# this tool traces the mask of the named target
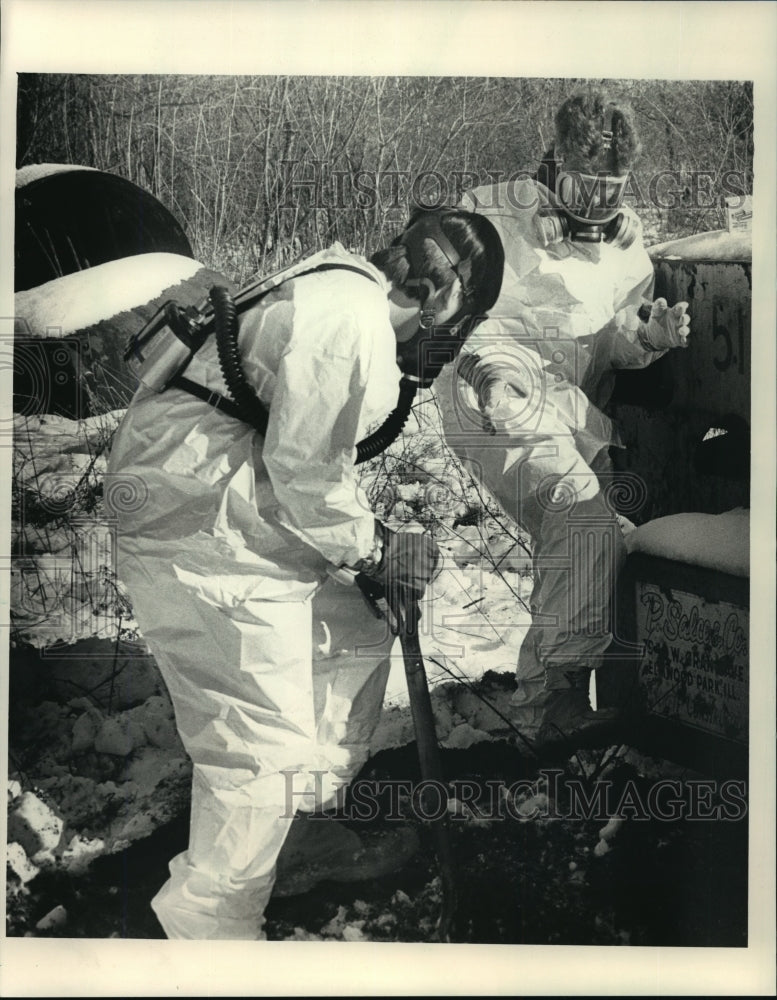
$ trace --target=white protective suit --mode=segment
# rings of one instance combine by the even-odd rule
[[[528,735],[536,735],[541,723],[542,694],[568,668],[597,668],[611,640],[611,601],[616,573],[624,557],[621,533],[605,492],[610,472],[608,445],[619,443],[609,418],[598,409],[609,401],[617,368],[642,368],[666,352],[646,351],[637,337],[639,307],[652,296],[653,268],[640,237],[626,250],[609,245],[565,241],[543,249],[536,218],[541,207],[556,204],[553,193],[533,179],[474,189],[464,197],[461,208],[484,213],[497,228],[507,254],[500,299],[468,340],[456,366],[450,366],[436,381],[448,443],[531,536],[535,577],[532,598],[532,626],[520,650],[517,674],[516,720]]]
[[[361,268],[370,278],[341,269],[288,280],[241,317],[240,344],[246,375],[271,411],[266,437],[180,389],[137,392],[113,442],[108,479],[119,524],[119,576],[127,586],[140,629],[158,663],[174,704],[178,729],[194,766],[189,850],[171,861],[171,877],[152,904],[168,937],[249,939],[262,938],[263,912],[272,891],[276,861],[295,810],[328,803],[364,762],[380,709],[388,672],[391,635],[367,610],[356,588],[328,582],[312,606],[331,565],[351,564],[370,554],[375,520],[354,478],[355,443],[396,405],[400,373],[395,363],[396,343],[388,312],[386,279],[377,269],[336,246],[305,261],[301,271],[323,262],[343,262]],[[212,336],[187,368],[187,378],[226,393]],[[357,659],[332,656],[313,665],[313,628],[329,627],[333,652],[363,643]]]

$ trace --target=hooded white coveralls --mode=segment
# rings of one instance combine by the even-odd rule
[[[140,386],[114,439],[109,467],[119,532],[119,575],[128,588],[139,627],[158,663],[173,700],[179,732],[194,765],[189,849],[170,863],[170,878],[151,904],[169,938],[261,939],[263,912],[272,891],[276,861],[295,810],[328,803],[364,762],[380,709],[388,673],[391,638],[383,624],[370,616],[356,588],[327,583],[315,609],[312,600],[327,579],[326,564],[351,564],[371,553],[375,520],[354,476],[355,443],[396,405],[400,373],[395,363],[396,343],[388,312],[386,279],[378,270],[336,245],[299,265],[301,271],[327,261],[359,266],[370,278],[340,269],[288,280],[241,317],[239,342],[246,375],[270,410],[267,438],[178,388],[157,394]],[[225,394],[212,336],[185,371],[188,378]],[[323,620],[330,627],[333,651],[362,643],[356,659],[333,656],[313,666],[313,625]]]
[[[564,669],[597,668],[612,638],[611,607],[615,576],[624,556],[622,539],[608,495],[609,469],[608,445],[619,443],[609,418],[598,409],[609,401],[617,369],[644,367],[666,352],[647,351],[637,339],[638,309],[653,293],[653,268],[640,237],[626,250],[609,245],[566,241],[543,248],[536,224],[540,207],[555,204],[553,193],[535,180],[520,180],[474,190],[466,195],[460,207],[485,214],[498,230],[507,256],[500,296],[489,317],[470,337],[456,367],[450,366],[436,381],[448,443],[531,536],[535,579],[531,601],[532,625],[519,654],[516,697],[517,718],[527,735],[535,735],[540,725],[543,690],[562,685]]]

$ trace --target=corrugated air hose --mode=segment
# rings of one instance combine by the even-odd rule
[[[222,286],[213,286],[209,295],[213,310],[218,355],[222,373],[228,389],[244,420],[262,434],[266,434],[269,414],[267,409],[245,378],[241,362],[238,344],[237,308],[228,290]],[[357,456],[354,464],[360,464],[378,455],[395,441],[404,427],[409,415],[419,382],[404,376],[400,381],[398,402],[396,406],[379,428],[357,444]]]
[[[238,343],[237,309],[229,292],[224,286],[214,286],[210,291],[209,296],[213,309],[218,356],[222,373],[228,390],[239,409],[244,420],[262,434],[266,434],[269,412],[246,380],[241,364]]]

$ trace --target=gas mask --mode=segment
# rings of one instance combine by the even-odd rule
[[[573,242],[594,243],[604,242],[624,250],[632,245],[639,232],[639,224],[634,217],[620,210],[630,172],[617,176],[604,173],[590,174],[574,171],[564,171],[562,162],[556,161],[555,168],[547,169],[558,205],[540,208],[536,221],[542,246],[556,244],[568,239]],[[602,150],[611,149],[613,137],[612,124],[612,108],[606,114],[602,130]]]
[[[547,246],[559,243],[566,239],[576,242],[595,243],[605,242],[625,250],[632,245],[639,232],[639,225],[636,219],[619,210],[629,174],[618,177],[603,175],[591,175],[574,172],[560,172],[557,176],[556,194],[561,207],[549,207],[541,209],[537,217],[537,223],[542,245]]]
[[[471,333],[488,316],[484,314],[476,316],[466,313],[462,310],[447,323],[435,325],[434,314],[422,312],[418,330],[412,338],[398,345],[397,358],[398,366],[405,376],[417,381],[421,388],[429,388],[444,366],[456,359],[462,347]]]
[[[423,304],[437,291],[430,279],[421,277],[424,255],[424,241],[428,239],[434,242],[448,262],[451,270],[460,280],[466,300],[471,267],[469,261],[463,261],[442,229],[439,220],[442,212],[430,212],[421,214],[395,242],[406,247],[411,274],[405,283],[406,289],[417,289],[421,303],[419,326],[413,337],[397,346],[397,362],[404,375],[415,381],[422,387],[429,387],[445,365],[455,360],[467,338],[475,327],[486,318],[485,314],[475,315],[472,305],[465,305],[452,317],[442,324],[436,324],[434,311]]]

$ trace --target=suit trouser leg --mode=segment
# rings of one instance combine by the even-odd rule
[[[569,686],[566,673],[596,669],[602,664],[604,655],[612,640],[613,602],[617,576],[625,558],[625,550],[618,522],[603,493],[591,499],[577,502],[567,510],[555,510],[532,499],[524,506],[524,525],[531,534],[534,583],[531,599],[532,622],[519,652],[516,693],[514,697],[515,720],[524,730],[536,733],[542,721],[546,691]]]
[[[379,712],[388,671],[388,654],[376,644],[374,654],[346,667],[340,662],[318,698],[314,679],[311,600],[247,601],[238,606],[217,607],[159,568],[153,593],[139,591],[133,602],[137,619],[156,658],[174,705],[179,733],[194,766],[189,848],[171,861],[169,880],[151,903],[168,937],[203,939],[256,939],[262,937],[263,914],[274,885],[276,862],[296,810],[329,803],[363,761]],[[346,588],[328,601],[330,619],[344,619],[369,642],[369,619]]]

